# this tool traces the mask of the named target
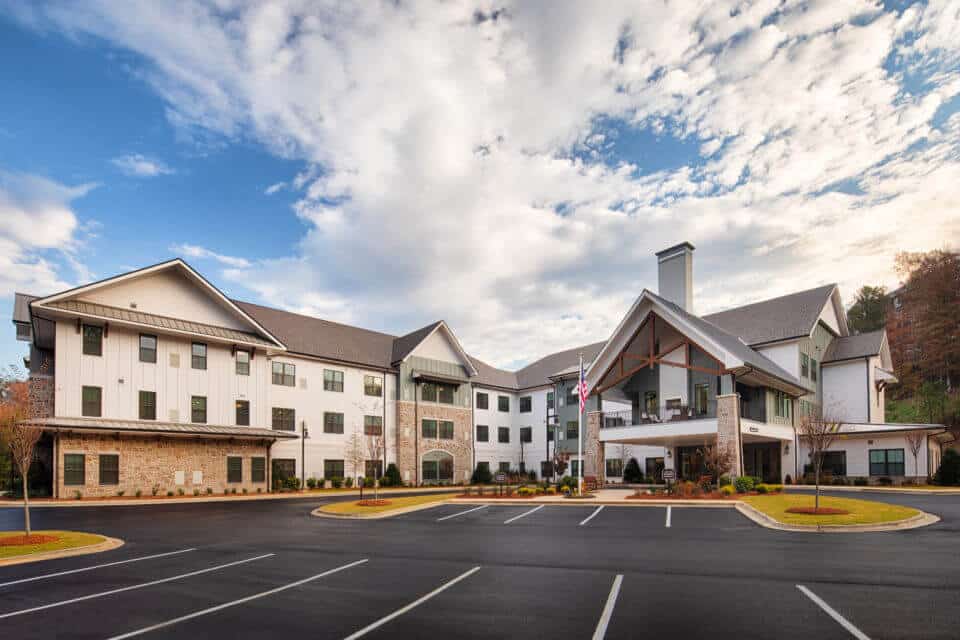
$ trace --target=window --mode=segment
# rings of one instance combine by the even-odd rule
[[[454,404],[454,393],[455,389],[453,385],[442,385],[438,385],[438,402],[444,404]]]
[[[477,442],[489,442],[489,425],[476,425],[476,438]]]
[[[196,369],[205,370],[207,367],[207,345],[202,343],[193,343],[191,353],[191,368]]]
[[[504,462],[502,461],[498,463],[498,471],[501,472],[508,473],[510,470],[510,462]]]
[[[575,478],[579,478],[579,468],[580,460],[570,460],[570,467],[571,469],[570,474]]]
[[[547,405],[547,409],[555,409],[555,393],[552,391],[548,391],[546,399]]]
[[[485,410],[489,408],[489,398],[487,393],[477,392],[476,397],[476,408]]]
[[[437,438],[437,421],[433,419],[422,419],[422,427],[421,434],[423,438]]]
[[[540,474],[542,479],[543,478],[545,479],[553,476],[553,463],[550,461],[543,461],[540,463],[541,469]]]
[[[235,403],[235,421],[237,426],[250,426],[250,405],[249,401],[243,400],[237,400]]]
[[[425,401],[436,402],[438,393],[437,390],[437,385],[433,383],[423,383],[421,390],[421,400]]]
[[[789,418],[791,414],[790,412],[791,398],[781,391],[775,391],[775,415],[778,417]]]
[[[227,483],[238,483],[242,482],[242,458],[235,456],[227,456]]]
[[[508,396],[504,396],[500,395],[502,396],[498,396],[498,411],[503,412],[510,412],[510,399]]]
[[[102,414],[102,390],[100,387],[86,386],[82,386],[82,416],[89,417],[100,417]]]
[[[484,473],[489,474],[490,472],[490,463],[485,461],[477,461],[477,468],[482,475]]]
[[[801,373],[801,377],[809,377],[809,357],[806,353],[801,353],[800,356]]]
[[[99,485],[119,485],[119,455],[113,454],[101,454],[99,457]]]
[[[139,420],[156,420],[156,393],[152,391],[147,391],[141,390],[139,393]]]
[[[207,398],[202,396],[192,396],[191,403],[191,421],[194,423],[207,423]]]
[[[869,451],[869,472],[871,476],[901,476],[905,475],[904,462],[904,449],[874,449]]]
[[[291,387],[295,387],[295,364],[274,361],[272,364],[272,384]],[[341,391],[342,389],[342,378],[341,380]]]
[[[81,486],[85,484],[85,456],[82,454],[64,454],[63,463],[64,461],[64,484],[70,486]]]
[[[524,396],[519,398],[519,413],[528,413],[532,411],[532,397],[528,396]]]
[[[324,476],[326,479],[337,478],[344,478],[344,461],[341,459],[326,459],[324,462]]]
[[[140,334],[139,339],[139,361],[146,363],[157,363],[157,337],[153,335]]]
[[[85,355],[102,356],[103,327],[83,324],[82,329],[82,353]]]
[[[606,462],[606,477],[622,477],[623,473],[623,461],[620,459],[608,459]]]
[[[343,392],[344,388],[344,375],[342,371],[324,369],[324,391]]]
[[[520,432],[520,441],[524,443],[528,443],[532,442],[532,427],[521,427]]]
[[[822,453],[822,466],[821,470],[826,473],[830,473],[834,476],[846,476],[846,451],[827,451]]]
[[[553,442],[555,438],[554,430],[557,426],[548,423],[546,433],[548,442]]]
[[[255,483],[264,482],[266,481],[265,470],[265,457],[251,457],[251,481]]]
[[[342,413],[324,412],[324,433],[335,434],[344,434],[344,414]]]
[[[811,358],[810,363],[811,368],[810,369],[810,377],[812,381],[816,382],[818,378],[818,363],[816,359]]]
[[[510,431],[509,427],[498,427],[498,443],[510,443]]]
[[[235,371],[237,375],[249,376],[250,372],[250,352],[243,350],[237,350],[235,356]]]
[[[366,460],[364,464],[364,474],[366,477],[381,478],[383,474],[383,460]]]
[[[381,397],[382,395],[382,378],[374,376],[366,375],[364,377],[364,394],[368,396]]]
[[[707,415],[708,411],[709,388],[710,384],[696,384],[694,387],[694,395],[695,411],[696,415]]]
[[[364,434],[367,435],[379,436],[383,434],[383,422],[381,416],[364,416]]]
[[[578,439],[579,426],[578,421],[568,421],[566,427],[566,439]]]
[[[442,439],[450,440],[454,439],[454,423],[451,421],[440,421],[438,425],[439,429],[439,438]]]
[[[272,410],[272,429],[280,431],[295,431],[295,410],[291,408],[280,408],[274,407]]]
[[[272,458],[271,463],[272,475],[271,480],[275,489],[282,486],[286,479],[296,477],[296,460],[285,458]]]
[[[644,411],[650,415],[659,415],[657,391],[647,391],[644,395]]]
[[[571,386],[567,388],[566,393],[566,401],[565,399],[566,406],[578,406],[579,400],[576,384],[571,384]]]

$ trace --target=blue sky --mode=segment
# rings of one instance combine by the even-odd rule
[[[443,317],[471,352],[493,363],[513,367],[550,351],[604,338],[642,287],[655,287],[653,252],[683,239],[696,243],[696,307],[701,313],[836,280],[848,299],[861,283],[895,284],[894,254],[960,244],[960,48],[960,17],[944,2],[758,2],[732,10],[721,2],[695,12],[678,6],[557,4],[509,3],[496,20],[477,21],[477,9],[490,16],[490,3],[366,3],[343,11],[319,1],[213,7],[203,2],[2,4],[0,24],[0,156],[0,315],[10,315],[13,290],[44,293],[181,255],[232,296],[399,334]],[[17,362],[24,351],[11,330],[0,342],[0,363]]]

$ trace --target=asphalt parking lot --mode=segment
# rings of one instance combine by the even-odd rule
[[[0,630],[10,638],[232,637],[391,638],[431,637],[630,638],[652,635],[675,638],[955,638],[960,636],[960,556],[957,552],[960,496],[871,495],[873,499],[905,502],[942,516],[943,522],[921,530],[874,534],[796,534],[762,529],[730,509],[674,508],[632,507],[489,505],[443,505],[384,520],[346,521],[310,517],[317,502],[300,500],[127,507],[34,509],[34,527],[90,530],[126,539],[124,547],[108,553],[0,568]],[[0,509],[0,530],[19,527],[21,515],[16,509]]]

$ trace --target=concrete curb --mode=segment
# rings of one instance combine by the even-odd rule
[[[866,487],[822,485],[821,491],[859,492],[868,493],[894,494],[905,495],[960,495],[960,489],[912,489],[900,487]],[[811,485],[786,485],[784,490],[794,492],[811,492],[815,491],[815,487]]]
[[[507,499],[487,500],[479,498],[457,498],[452,500],[447,504],[483,504],[496,505],[500,504],[513,505],[523,505],[580,506],[597,506],[658,507],[721,508],[734,508],[738,501],[696,500],[645,500],[641,499],[619,500],[615,501],[598,499],[592,500],[569,500],[565,499],[553,500],[520,499],[514,500]]]
[[[783,523],[760,511],[746,503],[741,502],[736,505],[737,510],[743,515],[758,525],[771,529],[793,532],[816,533],[860,533],[896,531],[913,529],[928,526],[940,521],[939,517],[922,511],[917,515],[906,519],[885,523],[857,525],[795,525]]]
[[[30,508],[44,508],[65,507],[72,508],[118,506],[158,506],[176,504],[192,504],[226,502],[245,502],[261,500],[291,500],[318,499],[360,496],[359,490],[338,492],[320,492],[252,494],[231,496],[213,495],[153,498],[141,498],[98,500],[76,500],[62,499],[36,502],[31,499]],[[401,489],[380,490],[383,495],[448,493],[449,488],[405,488]],[[0,500],[0,508],[22,508],[22,502]]]
[[[108,551],[121,547],[125,544],[123,540],[104,536],[100,536],[105,539],[99,543],[68,549],[50,551],[31,554],[0,560],[0,567],[8,566],[40,561],[92,554]]]
[[[311,512],[311,516],[325,518],[344,520],[372,520],[383,519],[404,514],[436,507],[450,503],[449,500],[440,501],[400,508],[386,512],[366,515],[356,514],[338,514],[326,513],[321,511],[322,507],[318,507]]]

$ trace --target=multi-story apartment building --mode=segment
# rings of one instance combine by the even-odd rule
[[[37,474],[57,496],[167,491],[267,490],[278,477],[321,478],[371,476],[393,462],[407,484],[467,482],[478,465],[551,475],[554,450],[571,455],[570,469],[613,482],[621,476],[623,454],[638,458],[642,470],[655,480],[664,467],[688,478],[698,474],[698,449],[718,439],[737,445],[737,471],[774,479],[801,475],[805,453],[796,435],[797,414],[818,405],[834,405],[844,421],[844,448],[830,455],[831,470],[844,475],[885,476],[925,475],[936,462],[940,430],[925,426],[883,424],[883,385],[892,379],[884,335],[848,336],[839,294],[834,284],[700,318],[692,313],[692,246],[686,243],[659,253],[659,295],[645,290],[608,340],[551,354],[515,372],[497,369],[469,355],[442,320],[400,337],[230,299],[179,258],[46,297],[17,294],[13,318],[19,339],[30,342],[30,381],[36,414],[30,423],[44,429]],[[578,459],[578,402],[575,391],[580,354],[584,358],[591,394],[583,421],[583,459]],[[921,429],[930,436],[914,475],[904,470],[904,433]]]

